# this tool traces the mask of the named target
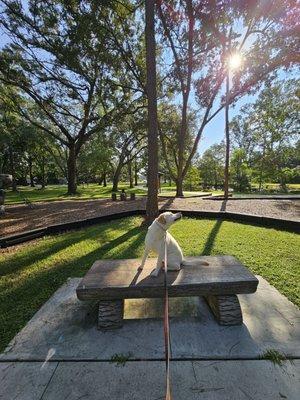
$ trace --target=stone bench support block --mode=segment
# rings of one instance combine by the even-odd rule
[[[99,302],[98,317],[98,330],[108,330],[121,328],[123,326],[124,304],[124,300],[110,300],[108,301],[102,300]]]
[[[242,313],[238,297],[235,295],[209,295],[204,297],[205,298],[212,312],[220,325],[239,325],[243,323]]]

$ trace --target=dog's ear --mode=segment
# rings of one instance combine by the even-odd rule
[[[166,224],[166,220],[164,216],[163,215],[162,213],[157,219],[158,222],[164,225]]]

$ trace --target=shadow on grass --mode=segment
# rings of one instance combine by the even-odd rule
[[[113,224],[110,222],[97,226],[91,227],[87,229],[79,230],[50,237],[31,246],[30,250],[26,252],[26,248],[21,248],[19,253],[15,253],[9,254],[5,260],[0,263],[0,277],[11,274],[20,272],[36,262],[40,262],[63,250],[86,240],[99,240],[102,242],[108,241],[103,246],[98,249],[99,257],[103,256],[108,251],[128,240],[142,230],[140,227],[136,227],[128,231],[123,235],[116,238],[117,239],[110,240],[109,235],[113,228],[124,229],[125,231],[128,227],[128,221],[125,219],[117,221]]]
[[[213,227],[210,232],[207,239],[202,251],[201,255],[211,255],[214,245],[215,241],[220,229],[223,222],[223,220],[221,219],[217,219],[214,226]],[[223,200],[222,203],[220,210],[222,211],[226,211],[227,200]]]
[[[212,254],[212,250],[214,246],[215,241],[220,229],[223,222],[223,220],[222,219],[218,219],[215,223],[209,234],[205,244],[201,253],[203,255],[210,255]]]
[[[8,283],[5,289],[3,287],[5,284],[5,276],[0,296],[0,351],[2,351],[7,344],[51,295],[65,282],[68,277],[81,276],[89,269],[95,260],[107,257],[120,259],[125,258],[137,258],[141,253],[145,235],[145,230],[139,227],[135,227],[102,245],[101,244],[93,250],[70,260],[64,260],[62,256],[62,262],[49,261],[49,265],[44,265],[39,269],[35,271],[29,271],[28,275],[22,276],[11,284]],[[99,235],[99,231],[95,231],[91,233],[90,229],[84,232],[79,236],[67,238],[61,242],[50,245],[42,254],[46,264],[46,258],[67,247],[78,243],[88,238],[95,238],[100,236],[101,243],[108,235],[108,231],[111,230],[111,224],[107,224],[104,230]],[[5,267],[6,271],[12,272],[10,268],[14,268],[14,272],[20,272],[28,266],[41,258],[41,253],[37,251],[33,258],[31,254],[14,261],[13,266],[9,263]],[[21,260],[24,265],[19,265]],[[124,220],[122,225],[127,223]],[[118,226],[120,229],[120,220]],[[4,271],[2,267],[2,276]]]

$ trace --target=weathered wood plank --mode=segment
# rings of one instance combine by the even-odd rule
[[[230,256],[205,256],[201,257],[188,257],[189,265],[184,267],[180,272],[172,271],[168,271],[168,284],[170,297],[228,294],[251,293],[255,292],[257,287],[258,281],[254,275],[236,259]],[[77,289],[77,295],[80,300],[97,299],[101,300],[135,298],[152,298],[164,296],[164,291],[163,272],[156,278],[149,276],[150,272],[154,269],[155,265],[156,259],[148,259],[143,271],[136,271],[140,263],[140,259],[132,259],[130,260],[102,260],[96,261],[80,283]],[[199,261],[206,261],[209,265],[200,265]]]

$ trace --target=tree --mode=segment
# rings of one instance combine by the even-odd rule
[[[205,151],[199,161],[199,165],[200,175],[203,187],[205,189],[211,188],[213,185],[216,189],[224,185],[224,168],[225,160],[224,143],[219,144],[215,144],[213,145]]]
[[[107,176],[111,174],[112,170],[112,159],[114,152],[114,143],[109,133],[108,129],[105,134],[103,132],[95,134],[90,141],[85,144],[79,157],[78,162],[79,177],[80,181],[84,182],[97,181],[99,185],[103,184],[103,186],[107,186]]]
[[[160,104],[158,109],[159,125],[159,132],[161,147],[160,157],[166,169],[173,180],[176,181],[177,173],[179,165],[178,153],[177,151],[181,138],[181,117],[180,106],[165,102]],[[196,124],[196,120],[195,113],[190,112],[187,118],[187,129],[185,142],[183,152],[184,159],[186,159],[190,153],[192,149],[195,134]]]
[[[71,2],[64,0],[45,4],[31,0],[25,7],[22,3],[10,0],[2,0],[2,15],[1,26],[11,39],[10,43],[5,46],[0,56],[0,79],[4,84],[18,87],[26,98],[30,98],[39,109],[39,113],[33,113],[31,109],[21,107],[17,102],[15,106],[19,114],[42,132],[53,137],[68,149],[67,173],[68,177],[68,194],[76,193],[76,166],[78,155],[83,145],[97,132],[103,132],[116,117],[130,113],[139,99],[131,85],[131,74],[124,74],[124,66],[114,39],[116,35],[122,45],[124,38],[123,22],[130,18],[132,12],[126,1],[122,2],[107,1],[104,5],[95,0],[86,2]],[[131,89],[135,94],[132,102],[128,102]],[[114,36],[110,35],[109,24],[114,27]]]
[[[251,170],[247,163],[247,159],[246,154],[244,149],[234,149],[231,157],[230,164],[231,164],[230,169],[231,180],[233,187],[233,189],[239,192],[244,192],[251,191],[251,183],[250,185],[251,177]]]
[[[59,144],[51,137],[41,135],[38,128],[30,123],[15,112],[14,102],[10,99],[15,96],[17,101],[23,107],[29,107],[26,103],[31,102],[23,100],[16,90],[11,88],[0,85],[0,127],[1,131],[0,150],[0,171],[4,173],[11,173],[13,176],[13,189],[16,190],[18,184],[27,184],[27,176],[29,175],[30,184],[33,188],[35,184],[35,177],[38,177],[43,187],[46,183],[50,171],[52,175],[52,181],[58,174],[60,166],[64,175],[63,166],[65,160],[62,159],[62,151]]]
[[[185,177],[184,184],[189,191],[193,191],[195,188],[199,187],[200,183],[200,176],[199,167],[198,169],[195,165],[191,165]]]
[[[147,82],[146,80],[147,105],[148,113],[147,123],[148,125],[148,167],[147,176],[148,192],[146,208],[146,220],[149,222],[153,220],[158,214],[158,134],[157,109],[156,69],[156,54],[155,31],[154,16],[155,0],[147,0],[145,3],[145,19],[146,23],[145,28],[146,56]]]
[[[252,167],[254,176],[258,181],[260,191],[265,180],[278,181],[284,189],[286,183],[286,179],[292,175],[284,172],[285,168],[295,167],[297,163],[289,164],[294,155],[294,144],[299,132],[299,113],[300,109],[299,102],[299,80],[292,79],[285,82],[275,82],[266,85],[259,95],[254,104],[245,105],[241,110],[240,114],[233,119],[231,126],[231,131],[235,145],[243,149],[249,166]]]
[[[117,191],[120,176],[122,170],[125,166],[130,167],[132,162],[145,148],[145,124],[144,113],[140,112],[133,116],[129,115],[112,127],[112,134],[114,145],[114,155],[113,160],[115,165],[113,179],[113,186],[112,191]]]
[[[228,104],[234,103],[237,99],[255,89],[276,70],[282,67],[287,68],[299,61],[296,50],[297,46],[296,32],[297,28],[297,8],[296,1],[288,0],[280,2],[276,1],[265,2],[260,0],[235,2],[227,1],[187,1],[158,2],[158,14],[161,22],[160,27],[161,39],[166,46],[166,50],[162,57],[165,62],[162,67],[167,73],[167,78],[164,83],[165,90],[174,94],[174,103],[181,99],[181,121],[180,138],[177,152],[178,164],[176,175],[177,196],[182,196],[182,183],[196,151],[203,132],[208,123],[222,110],[226,102],[224,96],[224,79],[226,75],[226,61],[229,55],[228,50],[230,42],[230,52],[243,51],[247,63],[244,67],[243,74],[236,74],[233,79],[232,86],[228,98]],[[184,157],[184,152],[188,129],[189,103],[193,97],[198,103],[198,127],[189,156]]]
[[[13,191],[17,191],[17,182],[19,177],[18,173],[22,167],[22,156],[26,148],[26,128],[22,123],[21,119],[13,110],[13,105],[10,99],[18,97],[18,95],[16,91],[9,88],[5,88],[4,85],[0,85],[0,122],[1,136],[0,145],[2,162],[1,163],[1,172],[11,173],[12,177],[12,187]]]

